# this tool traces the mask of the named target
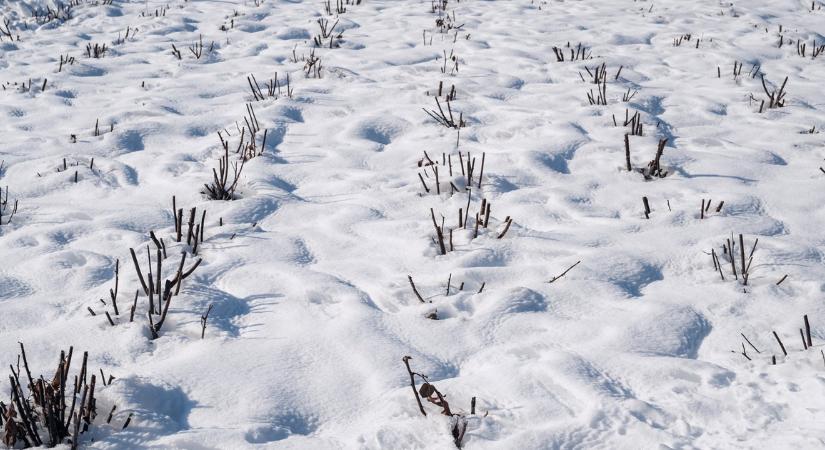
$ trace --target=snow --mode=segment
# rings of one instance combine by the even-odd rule
[[[0,230],[0,363],[16,365],[21,341],[34,373],[50,377],[62,349],[88,353],[90,371],[116,377],[109,386],[98,386],[98,418],[80,442],[90,448],[313,448],[454,448],[450,419],[428,402],[426,418],[418,410],[401,357],[430,379],[468,424],[463,448],[817,448],[825,444],[823,260],[823,147],[825,54],[812,58],[813,41],[822,46],[825,12],[820,1],[758,0],[749,2],[468,0],[448,2],[446,10],[458,31],[439,33],[430,1],[365,0],[329,17],[321,1],[273,0],[81,1],[68,20],[36,21],[30,13],[58,3],[0,0],[0,13],[20,41],[0,40],[1,185],[10,191]],[[136,249],[145,273],[150,230],[167,244],[163,278],[174,278],[180,251],[203,261],[174,298],[158,339],[150,338],[147,304],[128,249]],[[267,136],[265,152],[245,163],[236,201],[213,201],[201,193],[223,151],[217,133],[228,136],[232,161],[249,102]],[[625,169],[625,110],[641,112],[644,135],[629,137],[633,167],[646,167],[662,138],[668,140],[661,160],[668,176],[651,180]],[[178,208],[206,210],[205,239],[194,257],[190,246],[174,241],[173,194]],[[451,110],[468,122],[458,135],[427,116],[440,81],[458,91]],[[722,245],[743,233],[746,251],[758,240],[747,285],[735,280]],[[320,17],[336,22],[337,48],[314,49],[323,64],[320,79],[304,75]],[[459,207],[466,211],[468,195],[457,152],[485,161],[481,187],[475,170],[468,229],[457,227]],[[253,73],[261,86],[276,75],[283,84],[288,73],[294,95],[255,101],[245,78]],[[606,64],[607,106],[588,105],[587,92],[597,90],[586,70]],[[759,72],[773,91],[787,80],[785,107],[758,111],[765,94]],[[453,250],[441,256],[429,209],[453,231]],[[585,45],[594,59],[558,62],[552,48],[568,46]],[[491,204],[490,226],[473,239],[473,220],[483,198]],[[425,153],[440,164],[450,154],[454,176],[442,165],[438,196],[432,169],[419,167]],[[108,298],[119,259],[119,315],[115,316]],[[798,335],[807,314],[814,346],[805,351]],[[107,44],[105,58],[86,57],[86,44]],[[201,35],[206,49],[199,60],[188,49]],[[127,314],[136,290],[140,294],[134,323]],[[725,281],[712,264],[711,248],[720,256]],[[784,357],[771,331],[777,331],[789,353]],[[200,318],[213,305],[202,340]],[[713,201],[704,219],[699,214],[703,199]],[[797,54],[797,39],[808,44],[805,58]],[[650,199],[650,219],[645,218],[642,197]],[[417,301],[408,274],[427,303]],[[118,407],[110,424],[104,421],[113,404]],[[14,198],[20,205],[7,225]],[[734,79],[734,61],[745,67]]]

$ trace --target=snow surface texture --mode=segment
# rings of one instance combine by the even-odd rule
[[[10,205],[0,227],[0,363],[14,365],[22,341],[34,371],[48,376],[61,350],[89,351],[90,369],[117,377],[109,387],[98,384],[98,419],[81,441],[92,448],[453,448],[449,419],[430,403],[420,415],[401,357],[410,355],[413,369],[426,375],[468,421],[464,448],[815,448],[825,445],[825,369],[820,348],[825,337],[823,157],[825,54],[812,59],[813,41],[821,46],[825,9],[806,0],[698,1],[450,1],[446,10],[458,30],[440,34],[430,1],[366,0],[334,18],[337,47],[315,49],[323,64],[320,79],[305,76],[303,68],[325,12],[322,1],[114,1],[111,6],[82,1],[68,21],[36,22],[30,13],[45,3],[0,0],[0,12],[20,41],[0,40],[1,184],[20,205],[9,225]],[[128,249],[138,249],[144,272],[149,230],[163,238],[169,252],[163,276],[173,276],[183,245],[173,241],[172,195],[180,208],[207,209],[201,266],[183,284],[157,340],[152,340],[146,318],[148,300],[141,290],[135,322],[126,313],[139,283]],[[245,164],[236,201],[210,201],[201,193],[223,151],[216,132],[229,133],[232,160],[249,102],[262,128],[268,131],[265,151]],[[459,169],[459,152],[485,162],[481,186],[470,191],[472,216],[484,198],[492,204],[488,229],[458,228],[458,209],[466,207],[465,179]],[[654,157],[659,139],[668,138],[661,162],[668,176],[650,181],[625,169],[625,109],[642,114],[643,136],[630,136],[632,166],[643,167]],[[458,136],[426,115],[441,82],[458,90],[450,108],[468,123]],[[747,286],[735,279],[722,245],[743,233],[747,252],[758,237]],[[277,74],[282,84],[289,73],[294,95],[255,102],[245,77],[252,73],[261,85]],[[592,71],[605,62],[607,106],[588,104]],[[785,107],[760,110],[763,74],[770,91],[787,78]],[[116,260],[120,261],[120,314],[112,327],[106,319]],[[429,208],[453,235],[453,250],[441,256]],[[591,60],[558,62],[552,48],[568,46],[585,45]],[[805,352],[799,334],[804,313],[810,317],[814,347]],[[418,167],[424,151],[440,164],[440,196],[431,169]],[[108,45],[103,59],[85,56],[89,43]],[[206,48],[199,60],[188,49],[201,34]],[[725,281],[712,264],[711,248],[720,256]],[[408,284],[409,274],[428,303],[421,304]],[[199,318],[213,304],[203,340]],[[453,178],[442,164],[442,153],[451,155]],[[712,208],[700,219],[702,199],[712,199]],[[581,263],[552,284],[547,282],[581,259]],[[784,356],[771,331],[780,335],[789,354]],[[118,408],[110,425],[104,419],[112,404]],[[806,57],[798,55],[797,40],[808,44]],[[650,219],[644,216],[642,197],[650,199]],[[61,55],[76,58],[58,72]],[[468,415],[472,396],[477,397],[477,415]],[[508,215],[514,222],[500,240]],[[734,61],[745,66],[734,78]]]

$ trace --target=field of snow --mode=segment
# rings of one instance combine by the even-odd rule
[[[0,366],[21,380],[18,388],[34,415],[44,415],[19,357],[22,342],[33,378],[58,379],[61,351],[73,350],[65,398],[84,419],[83,379],[97,378],[90,428],[79,435],[80,448],[279,449],[363,449],[456,448],[452,430],[464,428],[463,449],[563,449],[822,448],[825,444],[825,234],[825,88],[825,11],[821,0],[682,1],[672,0],[362,0],[304,0],[83,0],[63,1],[0,0]],[[241,172],[232,200],[211,200],[205,193],[223,156]],[[425,399],[420,413],[403,357],[444,395],[453,417]],[[0,431],[9,429],[12,385],[3,382]],[[194,271],[176,286],[182,251]],[[31,439],[18,413],[16,448]],[[59,439],[69,449],[75,421],[66,407],[69,437]],[[178,243],[172,199],[184,218]],[[129,249],[134,249],[145,283],[154,286],[144,290]],[[191,207],[198,233],[187,243]],[[88,352],[88,373],[80,375],[83,352]],[[662,148],[659,170],[648,165]],[[45,424],[36,433],[48,444]]]

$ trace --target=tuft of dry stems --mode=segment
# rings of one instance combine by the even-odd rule
[[[761,77],[761,83],[764,91],[767,97],[768,102],[767,105],[768,109],[781,108],[785,106],[785,96],[786,94],[785,89],[788,79],[787,75],[778,90],[776,89],[769,91],[763,74]],[[759,113],[763,112],[765,105],[764,99],[760,105]]]
[[[725,278],[723,271],[723,267],[729,265],[731,274],[735,280],[740,281],[743,286],[748,286],[750,278],[753,258],[759,239],[755,239],[746,257],[746,248],[743,234],[739,234],[737,243],[732,234],[722,246],[722,250],[721,254],[729,260],[724,265],[720,259],[720,254],[716,252],[716,248],[711,250],[712,261],[714,266],[714,270],[719,272],[720,277],[724,282]],[[778,284],[784,281],[784,277]]]
[[[157,339],[168,314],[173,296],[179,295],[183,280],[189,277],[201,263],[203,259],[199,259],[186,270],[185,267],[187,252],[181,252],[181,259],[174,277],[165,279],[162,284],[163,259],[166,259],[165,253],[157,243],[157,239],[153,239],[156,246],[156,269],[153,277],[151,252],[147,244],[148,276],[144,278],[144,273],[141,267],[134,249],[130,247],[130,252],[135,270],[144,292],[148,299],[148,307],[147,316],[149,323],[149,328],[152,339]],[[110,294],[114,308],[115,316],[119,315],[116,300],[119,283],[119,262],[115,274],[115,290],[110,290]],[[190,239],[194,240],[193,254],[196,254],[197,244],[203,238],[199,231],[200,226],[194,227],[196,231],[192,232],[190,223]],[[129,322],[134,321],[140,290],[137,289],[133,303],[130,309]],[[116,325],[115,321],[109,313],[105,311],[106,318],[112,326]],[[92,316],[97,315],[90,306],[89,311]],[[194,207],[192,213],[190,222],[194,221]],[[205,328],[206,317],[202,317],[204,330]],[[202,220],[206,217],[202,215]],[[176,218],[176,228],[178,223]]]
[[[463,414],[453,413],[445,397],[426,376],[420,373],[412,371],[409,361],[412,359],[409,355],[402,358],[409,376],[410,382],[418,408],[422,415],[428,416],[421,400],[423,398],[434,405],[438,406],[441,410],[441,414],[448,416],[452,418],[451,431],[455,446],[461,448],[467,425],[467,421]],[[416,378],[420,379],[422,383],[420,387],[416,389]],[[472,410],[474,411],[475,398],[473,398],[472,405]]]
[[[213,181],[209,184],[204,184],[205,190],[203,193],[211,200],[235,200],[235,192],[246,160],[242,157],[239,162],[230,162],[228,149],[224,149],[224,155],[219,158],[218,169],[213,168]],[[230,180],[230,173],[232,176]]]
[[[79,448],[81,436],[88,432],[97,415],[96,376],[87,369],[88,353],[84,352],[80,370],[74,375],[72,384],[69,377],[73,353],[72,347],[67,351],[61,351],[57,366],[50,381],[41,376],[34,379],[27,359],[24,345],[20,342],[20,353],[17,370],[10,364],[11,375],[9,376],[11,399],[8,406],[0,402],[0,410],[2,417],[0,424],[4,422],[2,440],[5,445],[10,448],[47,447],[69,444],[72,450]],[[101,369],[101,382],[106,386],[115,378],[110,375],[107,382]],[[116,408],[113,408],[108,419],[109,423]],[[23,363],[22,371],[19,365],[21,358]],[[128,426],[128,418],[123,427]]]
[[[14,200],[10,208],[9,197],[9,188],[7,185],[4,195],[2,187],[0,187],[0,226],[10,224],[18,209],[18,200]],[[2,163],[0,163],[0,173],[2,173]]]
[[[459,113],[458,117],[454,117],[450,100],[445,100],[446,107],[447,111],[445,112],[437,96],[435,98],[436,105],[438,110],[422,108],[425,112],[439,124],[445,127],[455,129],[459,129],[466,126],[466,123],[463,119],[463,113]]]

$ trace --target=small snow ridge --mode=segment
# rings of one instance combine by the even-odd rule
[[[247,442],[255,444],[263,444],[276,441],[284,440],[293,435],[308,435],[314,432],[317,427],[315,419],[295,412],[291,412],[275,417],[272,421],[272,423],[255,426],[248,430],[244,436]]]
[[[127,130],[118,136],[117,140],[118,142],[118,147],[122,148],[130,152],[140,151],[144,150],[144,140],[143,135],[140,131],[134,130]]]
[[[541,312],[546,310],[546,300],[544,296],[538,292],[527,288],[518,288],[508,292],[505,298],[505,303],[502,312],[507,313]]]
[[[23,281],[4,274],[0,274],[0,301],[15,298],[24,297],[29,295],[33,292],[31,287]]]
[[[83,77],[99,77],[104,75],[107,73],[104,69],[86,64],[77,64],[69,67],[69,72],[73,75]]]
[[[130,410],[134,412],[135,417],[130,428],[146,431],[150,430],[159,434],[169,434],[189,428],[188,417],[195,404],[180,388],[157,383],[141,377],[123,378],[116,381],[107,392],[122,411]]]
[[[547,305],[545,296],[538,292],[524,287],[518,287],[507,291],[494,301],[490,301],[480,305],[480,312],[482,311],[493,316],[498,316],[499,319],[503,319],[506,315],[522,313],[541,312],[546,311]]]
[[[310,39],[311,37],[310,33],[306,30],[302,28],[289,27],[280,31],[276,36],[278,39],[285,40],[297,40]]]
[[[390,116],[385,117],[378,117],[366,119],[355,126],[353,134],[358,138],[374,142],[383,146],[388,145],[409,126],[409,122],[400,118]]]
[[[604,273],[607,280],[621,289],[630,297],[641,297],[643,288],[652,283],[663,279],[661,269],[647,262],[637,260],[630,258],[619,257],[610,259],[603,261],[604,267]]]
[[[704,339],[710,332],[712,327],[709,321],[701,314],[692,308],[679,306],[677,307],[669,307],[652,317],[648,317],[643,323],[637,324],[628,331],[628,343],[631,348],[638,352],[661,356],[666,356],[696,359],[698,351]]]

